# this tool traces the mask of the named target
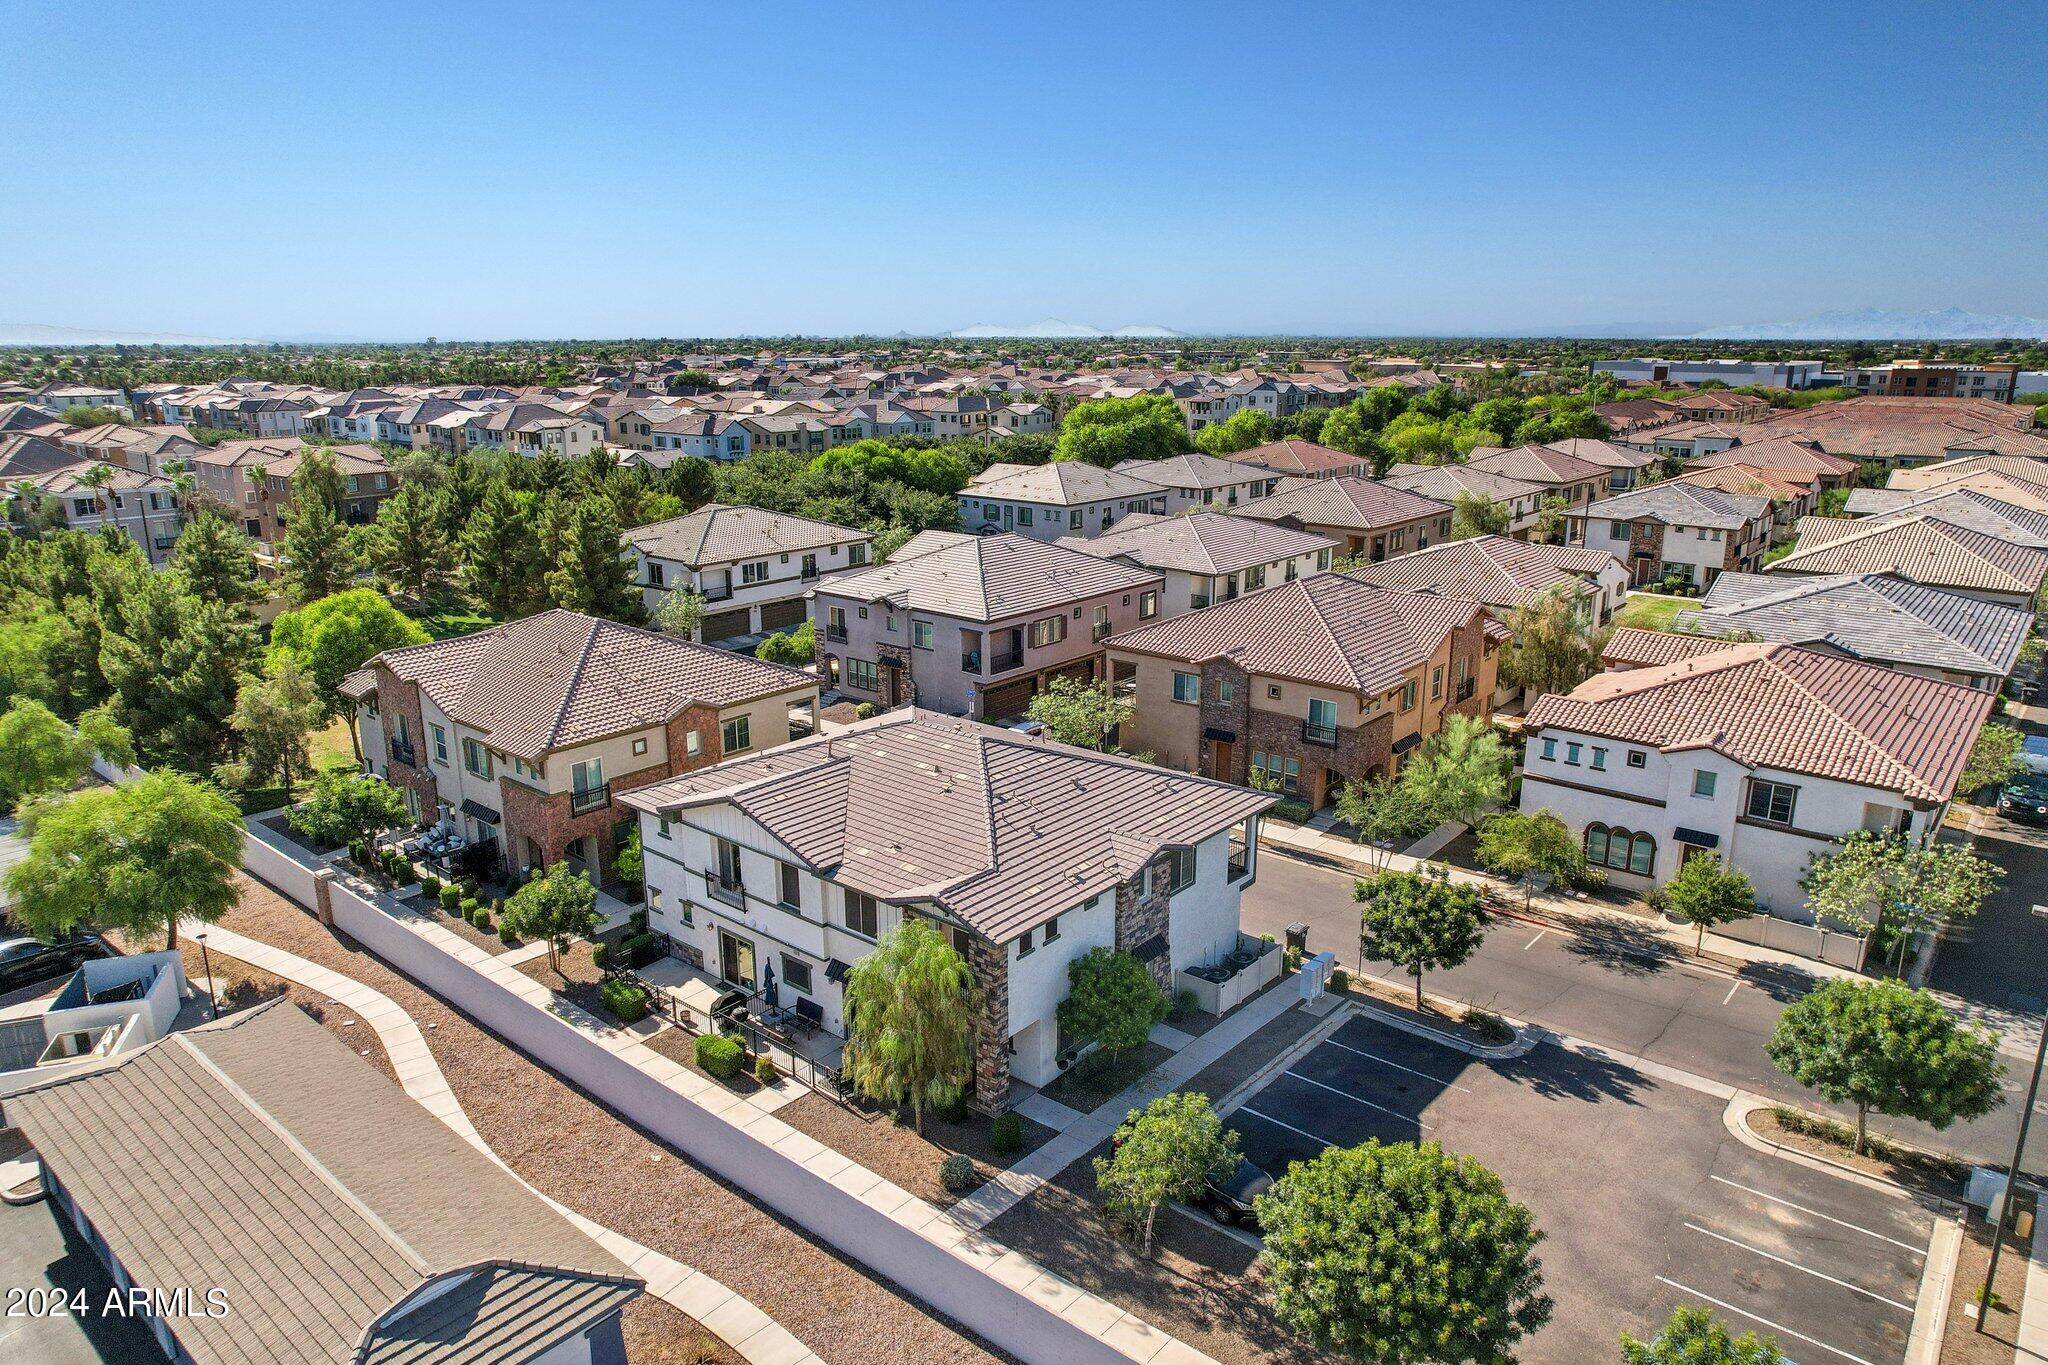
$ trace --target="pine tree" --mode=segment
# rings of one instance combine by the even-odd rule
[[[301,606],[346,589],[353,576],[355,564],[346,529],[338,520],[332,503],[315,491],[312,482],[298,488],[291,517],[277,547],[283,563],[281,572],[287,594]]]
[[[541,594],[541,566],[529,498],[515,493],[502,482],[493,481],[483,496],[460,541],[465,577],[470,590],[490,613],[504,620],[532,610]]]
[[[631,558],[624,553],[617,519],[608,500],[592,497],[578,503],[569,517],[555,566],[546,578],[549,598],[558,607],[629,623],[637,623],[645,618]]]
[[[455,551],[445,534],[441,498],[419,484],[405,484],[380,506],[377,518],[369,533],[369,560],[387,591],[419,599],[446,581],[454,571]]]
[[[252,541],[238,529],[218,510],[209,509],[200,511],[179,536],[172,557],[172,566],[182,577],[188,589],[201,600],[232,606],[251,605],[262,596]]]

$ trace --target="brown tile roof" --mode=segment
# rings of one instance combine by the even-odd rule
[[[1605,440],[1584,438],[1569,438],[1545,444],[1545,448],[1608,469],[1639,469],[1656,462],[1659,458],[1655,454]]]
[[[1736,644],[1666,665],[1601,674],[1566,695],[1545,695],[1530,710],[1525,727],[1531,733],[1553,728],[1676,750],[1710,747],[1743,763],[1898,792],[1913,800],[1935,803],[1949,798],[1993,701],[1991,694],[1789,644]]]
[[[1726,450],[1689,457],[1687,464],[1694,468],[1709,468],[1739,464],[1761,469],[1844,475],[1855,472],[1858,464],[1853,460],[1829,454],[1802,442],[1781,437],[1767,437],[1759,430],[1756,438]]]
[[[1160,576],[1066,547],[1010,534],[984,536],[928,530],[913,538],[883,566],[828,576],[814,590],[819,596],[898,602],[907,608],[978,621],[998,621],[1111,592],[1161,586]]]
[[[1731,644],[1728,640],[1707,635],[1685,634],[1620,626],[1613,631],[1602,649],[1602,663],[1608,667],[1625,666],[1632,668],[1664,665],[1726,649]]]
[[[1345,575],[1323,574],[1257,592],[1111,637],[1105,646],[1198,663],[1226,656],[1249,673],[1283,677],[1373,696],[1399,685],[1405,672],[1431,656],[1448,633],[1486,614],[1478,602],[1382,588]]]
[[[1748,425],[1750,440],[1778,436],[1811,443],[1839,456],[1897,459],[1940,459],[1949,448],[1988,449],[2011,455],[2048,455],[2048,436],[2022,429],[2027,409],[1979,399],[1866,396],[1776,413]]]
[[[1450,504],[1369,479],[1344,475],[1281,489],[1232,513],[1265,520],[1295,519],[1304,526],[1330,526],[1364,532],[1450,514]]]
[[[1739,495],[1765,497],[1776,503],[1794,500],[1813,491],[1812,482],[1795,482],[1774,472],[1741,464],[1729,464],[1713,467],[1696,468],[1677,478],[1666,482],[1693,485]]]
[[[822,521],[750,507],[713,504],[705,505],[684,516],[637,527],[624,533],[622,541],[649,555],[691,566],[739,561],[774,554],[800,552],[845,543],[872,541],[872,534]]]
[[[1555,485],[1606,479],[1607,468],[1550,446],[1523,445],[1467,461],[1474,468],[1532,482]]]
[[[6,1109],[136,1283],[148,1287],[220,1287],[230,1297],[230,1316],[183,1316],[170,1325],[195,1361],[261,1365],[402,1358],[423,1363],[518,1358],[619,1310],[641,1287],[631,1273],[520,1182],[447,1128],[295,1006],[282,1000],[165,1038],[103,1066],[8,1098]],[[442,1324],[449,1335],[429,1350],[405,1334],[422,1323],[418,1310],[386,1323],[390,1311],[432,1282],[475,1266],[494,1268],[486,1281],[450,1291],[471,1297],[479,1315]]]
[[[1229,461],[1285,472],[1312,475],[1347,472],[1370,467],[1369,459],[1312,442],[1288,438],[1224,456]]]
[[[630,792],[621,801],[640,810],[669,814],[726,801],[760,823],[808,864],[844,885],[893,902],[934,900],[994,942],[1003,942],[1133,877],[1164,849],[1192,845],[1268,808],[1274,798],[1244,788],[926,711],[906,711],[830,737],[795,744]]]
[[[1144,568],[1158,571],[1171,570],[1204,575],[1227,573],[1337,547],[1336,540],[1267,522],[1212,512],[1199,512],[1182,516],[1134,515],[1095,537],[1065,536],[1056,543],[1091,555],[1122,558]]]
[[[1454,503],[1458,493],[1466,493],[1509,505],[1516,499],[1544,494],[1547,486],[1463,464],[1432,466],[1404,463],[1397,463],[1389,467],[1381,482],[1387,485],[1447,503]]]
[[[1914,519],[1887,519],[1872,525],[1851,521],[1847,530],[1822,523],[1844,519],[1800,518],[1800,546],[1791,554],[1767,566],[1767,572],[1835,574],[1886,573],[1938,587],[2016,594],[2037,592],[2048,573],[2048,551],[2002,541],[1970,529],[1929,517]],[[1808,531],[1825,537],[1812,547],[1804,542]]]
[[[386,651],[344,682],[351,695],[360,695],[361,681],[380,662],[402,680],[414,681],[453,720],[489,735],[494,748],[531,760],[559,748],[667,722],[693,703],[720,708],[816,684],[808,673],[718,648],[557,608],[465,636]]]
[[[1348,576],[1379,587],[1475,601],[1494,607],[1511,608],[1524,605],[1562,582],[1582,587],[1605,570],[1621,568],[1621,560],[1608,552],[1561,545],[1536,545],[1496,534],[1441,543],[1353,570]]]

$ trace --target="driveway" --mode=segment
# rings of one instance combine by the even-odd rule
[[[98,1314],[113,1283],[88,1246],[48,1200],[24,1207],[0,1205],[0,1290],[11,1294],[0,1310],[0,1360],[52,1365],[135,1365],[166,1360],[154,1338],[136,1319]],[[83,1294],[88,1310],[85,1314],[16,1314],[23,1305],[10,1296],[13,1291],[63,1291],[67,1296]]]
[[[1250,1158],[1275,1174],[1330,1145],[1349,1146],[1368,1140],[1432,1140],[1475,1157],[1499,1174],[1512,1197],[1529,1205],[1546,1237],[1540,1249],[1555,1319],[1521,1353],[1530,1362],[1613,1360],[1619,1329],[1650,1337],[1678,1304],[1705,1304],[1738,1329],[1756,1328],[1800,1361],[1890,1365],[1903,1359],[1935,1218],[1928,1209],[1750,1149],[1726,1131],[1720,1099],[1546,1044],[1515,1061],[1484,1063],[1361,1015],[1274,1077],[1228,1117]]]

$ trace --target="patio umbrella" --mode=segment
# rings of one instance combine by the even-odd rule
[[[778,988],[772,963],[764,966],[762,994],[767,1007],[772,1010],[778,1007]]]

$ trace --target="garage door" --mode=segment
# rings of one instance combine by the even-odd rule
[[[1036,679],[1023,678],[984,689],[981,694],[982,716],[985,720],[998,721],[1022,716],[1036,690]]]
[[[1068,677],[1084,684],[1094,681],[1094,660],[1085,659],[1051,670],[1048,677]]]
[[[770,632],[793,629],[801,624],[807,615],[805,598],[793,598],[784,601],[766,604],[760,608],[761,630]]]
[[[750,633],[750,612],[746,609],[705,615],[702,627],[702,638],[707,641],[718,641]]]

